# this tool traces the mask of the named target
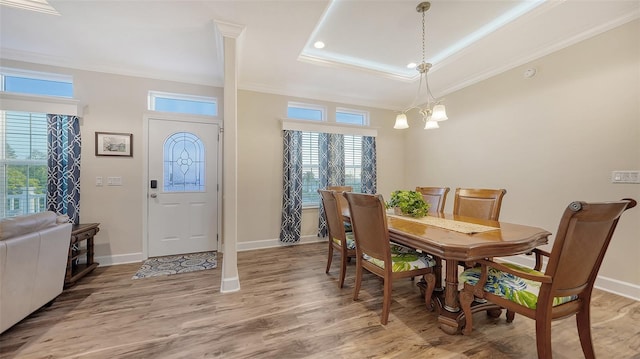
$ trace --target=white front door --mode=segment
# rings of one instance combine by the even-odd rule
[[[219,124],[189,121],[178,121],[149,118],[148,123],[148,214],[147,227],[149,257],[217,250],[218,216],[218,182]]]

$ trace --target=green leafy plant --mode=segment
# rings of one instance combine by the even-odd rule
[[[392,192],[390,200],[386,204],[387,208],[398,208],[402,214],[408,215],[414,217],[423,217],[427,215],[429,208],[429,204],[425,202],[421,194],[415,191],[405,190],[398,190],[393,192]]]

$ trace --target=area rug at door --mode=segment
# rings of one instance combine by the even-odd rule
[[[213,251],[196,253],[180,255],[175,255],[150,258],[145,261],[132,279],[137,279],[158,276],[164,276],[203,270],[212,269],[217,267],[217,252]]]

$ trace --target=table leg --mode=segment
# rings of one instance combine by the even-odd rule
[[[434,257],[436,264],[434,268],[434,273],[436,280],[436,284],[434,290],[440,292],[444,290],[442,286],[442,277],[443,279],[442,272],[442,258],[435,256]]]
[[[446,263],[445,290],[445,298],[444,309],[450,312],[459,312],[460,310],[458,294],[458,264],[456,260],[447,260]]]

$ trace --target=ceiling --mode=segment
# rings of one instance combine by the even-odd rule
[[[109,1],[49,0],[48,11],[59,15],[33,11],[6,5],[18,0],[0,0],[0,58],[103,72],[217,86],[223,86],[222,38],[216,26],[216,21],[244,26],[244,30],[239,40],[238,88],[243,89],[359,105],[399,110],[411,105],[417,90],[417,71],[405,67],[410,62],[420,62],[422,57],[422,17],[416,10],[417,1],[394,0],[378,1],[336,0],[241,1],[185,0],[160,1],[146,0]],[[535,1],[433,0],[426,16],[426,60],[434,64],[428,76],[433,95],[440,97],[640,17],[640,1],[595,0]],[[19,0],[30,6],[46,7],[46,0]],[[327,45],[323,50],[314,49],[313,42],[322,40]]]

